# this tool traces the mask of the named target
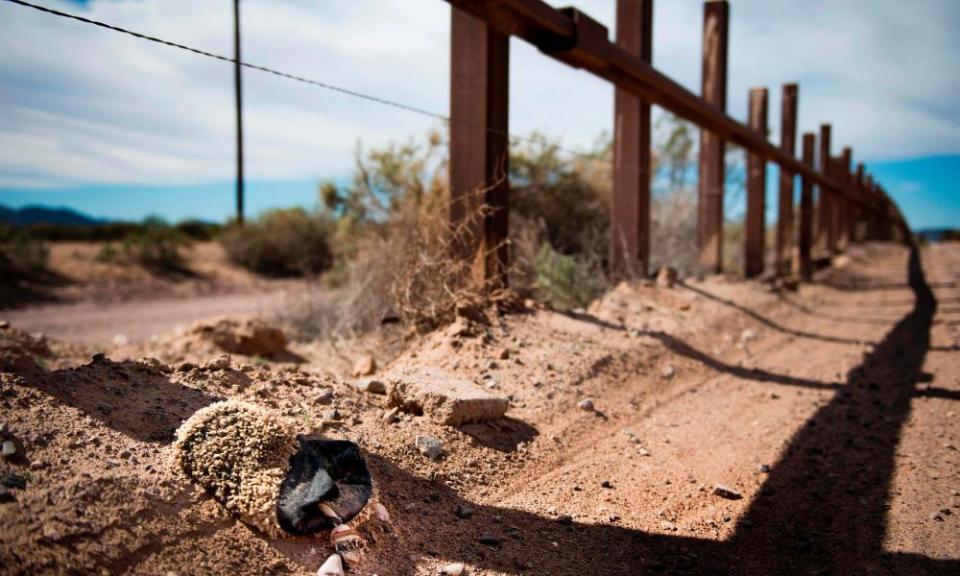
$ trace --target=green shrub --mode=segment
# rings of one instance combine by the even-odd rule
[[[333,261],[331,246],[332,225],[328,218],[320,214],[310,214],[299,208],[266,212],[255,220],[242,225],[234,224],[223,231],[219,238],[230,259],[237,264],[259,274],[276,277],[298,276],[321,273],[329,269]]]
[[[143,223],[138,231],[126,237],[123,241],[123,251],[126,261],[138,263],[146,268],[157,271],[181,271],[184,267],[184,258],[180,250],[190,244],[189,238],[182,232],[158,218],[148,218]]]
[[[570,309],[585,306],[604,292],[608,286],[601,264],[597,261],[581,254],[567,255],[556,251],[547,243],[541,245],[535,260],[536,279],[535,290],[542,300],[557,308]]]
[[[43,243],[32,238],[23,232],[12,229],[6,226],[0,226],[0,278],[7,280],[13,280],[31,276],[39,273],[45,270],[49,254],[48,250]]]

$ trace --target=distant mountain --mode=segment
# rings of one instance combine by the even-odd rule
[[[958,235],[957,229],[945,228],[939,228],[935,229],[925,229],[914,231],[914,235],[923,239],[929,242],[938,242],[951,237],[955,239]]]
[[[0,223],[16,226],[27,226],[37,224],[48,224],[78,226],[95,226],[108,221],[96,218],[70,208],[62,207],[51,207],[36,205],[27,206],[17,209],[0,205]]]

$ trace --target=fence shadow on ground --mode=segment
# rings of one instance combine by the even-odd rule
[[[912,311],[898,322],[861,364],[849,371],[847,379],[830,402],[821,408],[792,438],[782,460],[774,465],[762,490],[740,520],[730,541],[722,541],[649,533],[609,524],[563,523],[554,518],[514,509],[482,505],[464,500],[442,482],[415,477],[383,458],[372,457],[371,466],[391,489],[383,497],[388,507],[405,516],[398,529],[404,532],[402,551],[386,538],[377,554],[391,554],[391,566],[400,572],[413,570],[418,558],[427,557],[440,561],[464,561],[482,568],[514,574],[535,573],[571,575],[587,572],[610,575],[654,573],[710,574],[829,574],[870,572],[884,574],[960,574],[960,561],[885,551],[886,509],[895,463],[895,451],[918,383],[926,380],[922,367],[928,350],[936,300],[923,275],[916,250],[909,259],[909,278],[916,300]],[[471,520],[456,520],[453,510],[464,504],[477,510]],[[482,545],[477,539],[487,531],[501,539],[497,546]]]

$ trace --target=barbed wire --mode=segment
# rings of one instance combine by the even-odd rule
[[[403,103],[295,74],[256,64],[240,61],[239,65],[246,68],[317,87],[352,97],[410,112],[449,124],[451,117]],[[6,0],[7,2],[36,10],[45,13],[91,25],[128,35],[133,37],[186,51],[198,55],[234,64],[238,63],[236,59],[157,37],[89,18],[20,0]],[[547,143],[543,139],[506,133],[492,128],[486,128],[489,132],[503,136],[515,142],[524,142],[541,145]],[[556,145],[556,149],[576,157],[607,164],[612,164],[595,154],[579,152]]]

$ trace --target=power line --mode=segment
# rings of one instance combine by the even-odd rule
[[[243,67],[318,87],[346,95],[413,113],[449,123],[450,119],[448,116],[413,106],[313,79],[263,66],[242,61],[238,62],[236,59],[127,29],[100,21],[42,6],[21,0],[5,0],[8,2],[49,14],[81,22],[128,35],[133,37],[190,52],[194,54],[230,63],[238,64]],[[591,154],[587,154],[557,146],[556,148],[571,155],[605,163],[610,163]],[[535,138],[501,133],[500,131],[489,129],[489,131],[505,136],[514,141],[523,141],[536,144],[543,144]]]

